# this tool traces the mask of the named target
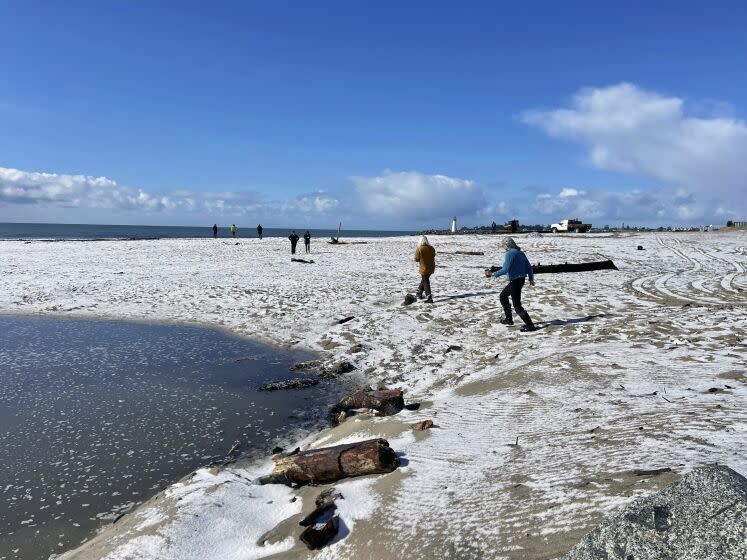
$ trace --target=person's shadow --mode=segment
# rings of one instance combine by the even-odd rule
[[[584,323],[592,320],[597,318],[606,317],[606,314],[598,314],[581,317],[568,319],[557,319],[546,321],[539,321],[534,323],[537,330],[546,328],[552,326],[559,326],[573,324]]]
[[[494,295],[498,295],[502,292],[498,291],[487,291],[483,292],[474,292],[443,297],[438,297],[439,301],[445,301],[459,299],[463,299],[467,298],[485,296]]]

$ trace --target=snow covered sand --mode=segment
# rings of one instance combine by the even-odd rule
[[[632,470],[670,467],[679,474],[701,464],[719,462],[747,475],[747,358],[744,335],[747,324],[747,234],[741,233],[517,236],[534,265],[612,259],[621,270],[592,273],[538,275],[536,287],[524,289],[524,304],[542,330],[528,335],[500,325],[498,294],[505,281],[483,278],[482,268],[502,261],[498,236],[433,237],[438,267],[432,281],[435,304],[400,305],[407,290],[414,292],[418,279],[411,257],[416,238],[366,239],[367,243],[335,246],[313,240],[313,264],[291,263],[286,240],[182,240],[31,243],[1,241],[0,313],[46,313],[216,324],[263,341],[319,351],[328,361],[351,360],[371,385],[403,387],[407,400],[423,402],[420,410],[386,418],[355,417],[302,443],[313,447],[383,435],[403,458],[404,466],[392,474],[337,483],[346,500],[340,504],[344,537],[322,552],[310,553],[296,544],[298,514],[311,508],[319,488],[296,490],[251,485],[252,478],[270,471],[270,462],[218,472],[201,471],[140,508],[67,558],[206,558],[251,558],[274,555],[287,558],[385,558],[394,554],[412,558],[555,558],[564,552],[606,512],[671,480],[674,475],[636,476]],[[425,433],[410,432],[408,423],[431,417],[437,426]],[[485,251],[485,257],[452,254],[456,250]],[[262,547],[257,537],[274,528]]]

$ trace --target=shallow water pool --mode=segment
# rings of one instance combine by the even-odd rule
[[[274,447],[318,427],[329,405],[343,392],[338,385],[323,382],[311,388],[290,391],[258,392],[263,383],[300,376],[289,372],[290,364],[311,358],[307,353],[287,352],[230,336],[223,331],[187,326],[13,316],[0,317],[0,560],[43,558],[78,544],[95,530],[200,466],[224,459],[231,449],[248,457],[269,455]]]

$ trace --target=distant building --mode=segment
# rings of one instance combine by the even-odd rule
[[[457,219],[455,215],[452,219],[451,226],[451,233],[456,233],[457,231]]]

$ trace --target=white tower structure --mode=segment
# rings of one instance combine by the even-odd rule
[[[457,219],[455,215],[452,219],[451,226],[451,233],[456,233],[457,231]]]

